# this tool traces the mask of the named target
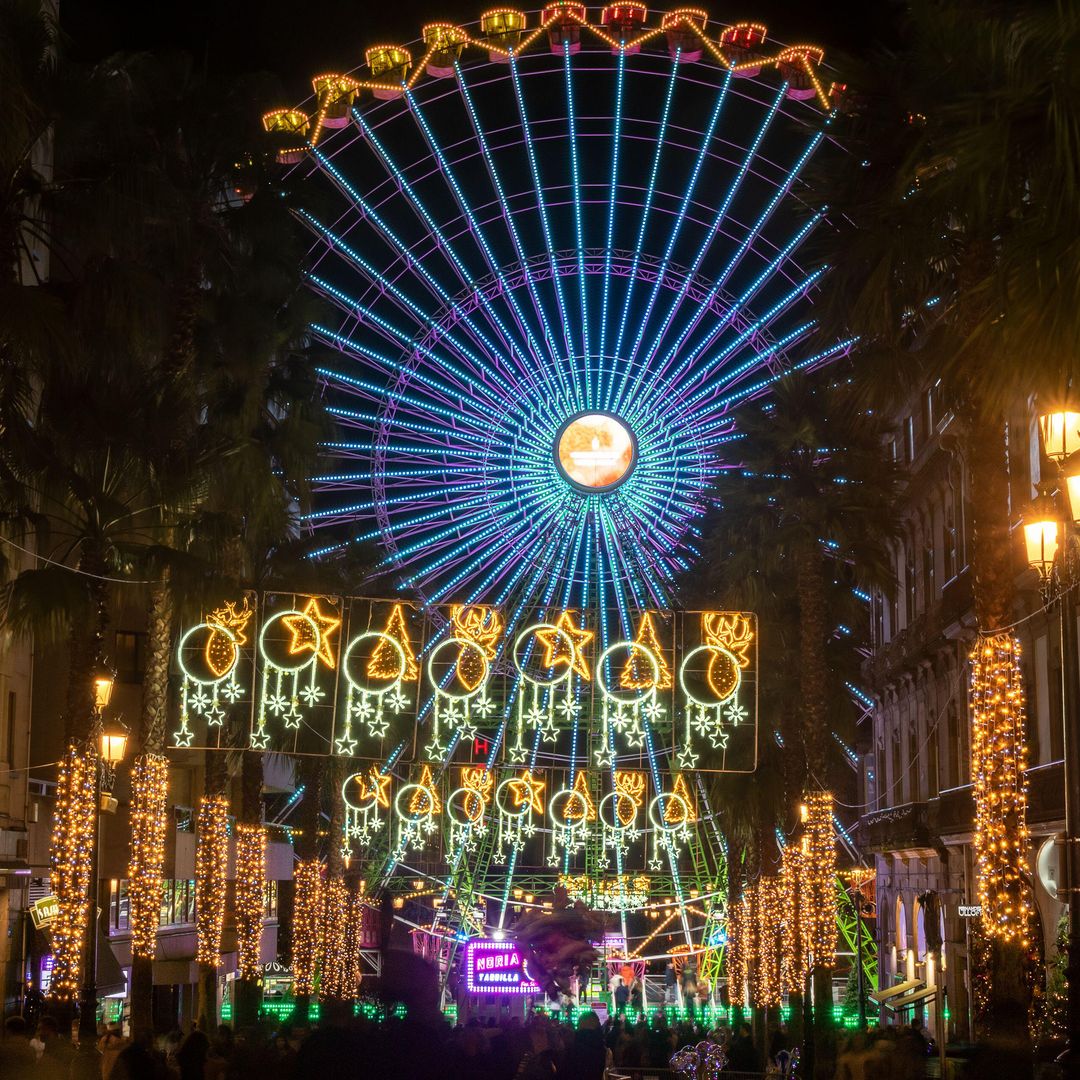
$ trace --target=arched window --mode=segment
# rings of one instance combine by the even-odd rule
[[[908,948],[908,934],[906,906],[901,896],[897,896],[895,911],[895,941],[898,954],[903,957]]]

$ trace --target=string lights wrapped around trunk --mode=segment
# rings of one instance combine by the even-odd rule
[[[833,810],[833,795],[828,792],[815,792],[806,797],[807,817],[804,835],[804,845],[801,857],[803,883],[801,900],[807,914],[799,922],[806,934],[805,942],[810,954],[809,968],[830,967],[834,966],[837,940],[837,904],[835,884],[837,865]]]
[[[228,799],[222,795],[203,798],[199,808],[195,867],[196,879],[196,908],[197,960],[199,964],[216,968],[219,962],[226,902],[226,879],[228,859]]]
[[[261,951],[265,897],[266,862],[266,831],[262,826],[244,823],[237,826],[236,858],[236,919],[238,954],[238,969],[240,978],[253,981],[259,978],[262,970]]]
[[[803,896],[804,881],[803,854],[801,846],[790,844],[783,849],[781,871],[781,900],[784,929],[781,945],[781,980],[784,991],[790,994],[803,992],[808,974],[807,959],[810,930],[810,909]]]
[[[93,748],[70,745],[60,765],[51,853],[51,887],[58,901],[58,915],[52,929],[52,947],[54,963],[50,995],[61,1000],[70,1000],[78,994],[81,972],[81,957],[88,915],[92,851],[95,840],[98,783],[98,758]]]
[[[132,775],[131,830],[131,848],[128,872],[132,949],[134,956],[152,959],[155,953],[157,932],[160,920],[166,833],[168,790],[168,762],[164,756],[149,753],[140,756],[134,763]]]
[[[733,1007],[743,1007],[746,1000],[746,986],[749,978],[750,925],[749,900],[745,888],[743,896],[729,904],[725,956],[728,980],[727,989],[729,1004]]]
[[[316,973],[321,950],[324,921],[323,891],[320,864],[318,858],[310,858],[297,862],[294,873],[295,900],[294,904],[292,970],[294,978],[294,991],[297,996],[311,996],[316,987]]]
[[[349,893],[343,880],[337,877],[327,879],[324,887],[325,909],[325,928],[323,938],[322,961],[320,984],[320,998],[327,999],[348,1000],[355,996],[355,984],[350,982],[355,966],[350,957],[350,937],[349,930],[351,906]]]
[[[1020,941],[1026,948],[1032,913],[1025,882],[1029,872],[1027,857],[1029,834],[1027,823],[1027,753],[1024,734],[1025,700],[1018,641],[1008,632],[980,636],[971,655],[971,679],[969,703],[972,729],[972,770],[976,813],[975,850],[977,884],[985,935],[1005,941]]]
[[[773,876],[761,876],[750,891],[750,905],[752,916],[753,940],[750,987],[752,1004],[756,1007],[765,1008],[779,1006],[781,1002],[782,987],[781,970],[782,891],[780,878]]]

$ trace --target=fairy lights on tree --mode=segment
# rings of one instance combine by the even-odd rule
[[[168,761],[163,755],[143,754],[135,762],[132,773],[131,846],[128,873],[128,893],[130,905],[130,923],[133,955],[152,959],[155,952],[157,931],[160,919],[166,832],[168,793]]]
[[[51,887],[58,901],[58,916],[52,928],[52,948],[54,963],[50,994],[61,1000],[71,999],[78,993],[82,961],[82,951],[88,915],[92,853],[96,827],[98,780],[98,758],[93,748],[71,745],[60,764],[51,852]]]
[[[295,899],[294,904],[293,930],[292,969],[296,996],[309,996],[315,992],[318,962],[321,954],[324,923],[323,887],[319,859],[309,858],[297,862],[294,872]]]
[[[239,976],[246,980],[257,980],[261,973],[261,950],[266,872],[266,830],[260,825],[242,823],[237,825],[236,854],[236,920]]]
[[[805,944],[812,958],[811,968],[830,967],[835,963],[837,932],[837,904],[835,886],[837,871],[836,847],[833,820],[833,795],[828,792],[814,792],[806,797],[807,815],[804,834],[805,846],[801,859],[802,877],[802,900],[807,916],[801,923],[806,933]]]
[[[1027,755],[1024,733],[1024,698],[1019,643],[1009,632],[980,636],[971,655],[970,707],[972,724],[972,770],[976,811],[975,852],[977,884],[984,931],[988,937],[1027,944],[1032,913],[1026,881],[1030,873],[1027,857],[1029,834],[1026,817]]]
[[[228,861],[228,825],[229,803],[224,795],[204,797],[199,808],[195,867],[196,909],[195,916],[197,939],[196,959],[200,965],[216,968],[220,957],[226,901],[226,880]]]
[[[324,929],[322,937],[322,955],[319,991],[321,999],[347,1000],[354,996],[356,987],[352,980],[356,964],[350,958],[351,936],[349,931],[352,908],[348,891],[344,881],[338,877],[329,877],[324,886]]]

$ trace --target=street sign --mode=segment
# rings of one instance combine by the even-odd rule
[[[982,916],[982,905],[958,905],[958,911],[960,918],[978,918]]]
[[[35,901],[30,907],[30,913],[35,929],[40,930],[46,929],[52,925],[59,915],[59,900],[54,896],[48,896]]]

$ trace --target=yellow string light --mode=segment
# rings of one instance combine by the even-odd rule
[[[351,910],[350,897],[343,879],[334,877],[327,880],[324,889],[325,928],[323,938],[320,990],[320,997],[347,1001],[355,995],[355,987],[351,982],[355,965],[350,956],[350,936],[349,931]]]
[[[147,753],[140,756],[134,763],[132,775],[131,830],[131,847],[128,871],[132,950],[134,956],[152,959],[155,953],[157,933],[160,920],[168,806],[168,761],[163,755]]]
[[[985,935],[1005,941],[1018,941],[1027,948],[1032,912],[1026,882],[1030,872],[1027,857],[1029,834],[1027,823],[1027,752],[1024,733],[1025,697],[1020,660],[1020,643],[1008,632],[981,636],[971,655],[972,666],[970,696],[973,783],[976,812],[975,845],[976,877]]]
[[[239,974],[242,979],[257,980],[261,973],[261,947],[266,871],[266,831],[262,826],[244,823],[237,826],[236,856],[236,920]]]
[[[811,968],[834,966],[837,940],[837,905],[835,885],[837,866],[833,813],[833,795],[828,792],[814,792],[806,797],[807,814],[804,837],[805,843],[802,858],[802,901],[806,915],[801,921]]]
[[[809,927],[809,907],[804,898],[803,891],[805,887],[803,858],[801,846],[790,844],[784,848],[781,868],[782,912],[784,931],[781,946],[782,969],[781,973],[783,988],[789,994],[802,992],[806,982]]]
[[[226,902],[226,879],[228,860],[228,799],[222,795],[202,798],[198,817],[195,867],[196,880],[196,908],[195,915],[197,939],[196,958],[199,964],[216,968],[219,962]]]
[[[773,876],[763,876],[748,890],[752,930],[751,971],[750,986],[752,1003],[757,1007],[773,1007],[780,1005],[782,989],[780,937],[782,930],[782,891],[780,878]]]
[[[323,891],[320,864],[317,857],[298,861],[294,873],[295,894],[293,928],[292,968],[294,979],[294,990],[297,995],[313,995],[316,987],[316,976],[324,926]]]
[[[90,875],[96,824],[98,758],[94,749],[70,745],[60,763],[51,853],[51,888],[58,901],[58,916],[52,927],[52,947],[54,963],[50,995],[61,1000],[73,999],[78,992],[81,972],[81,956],[89,909]]]

